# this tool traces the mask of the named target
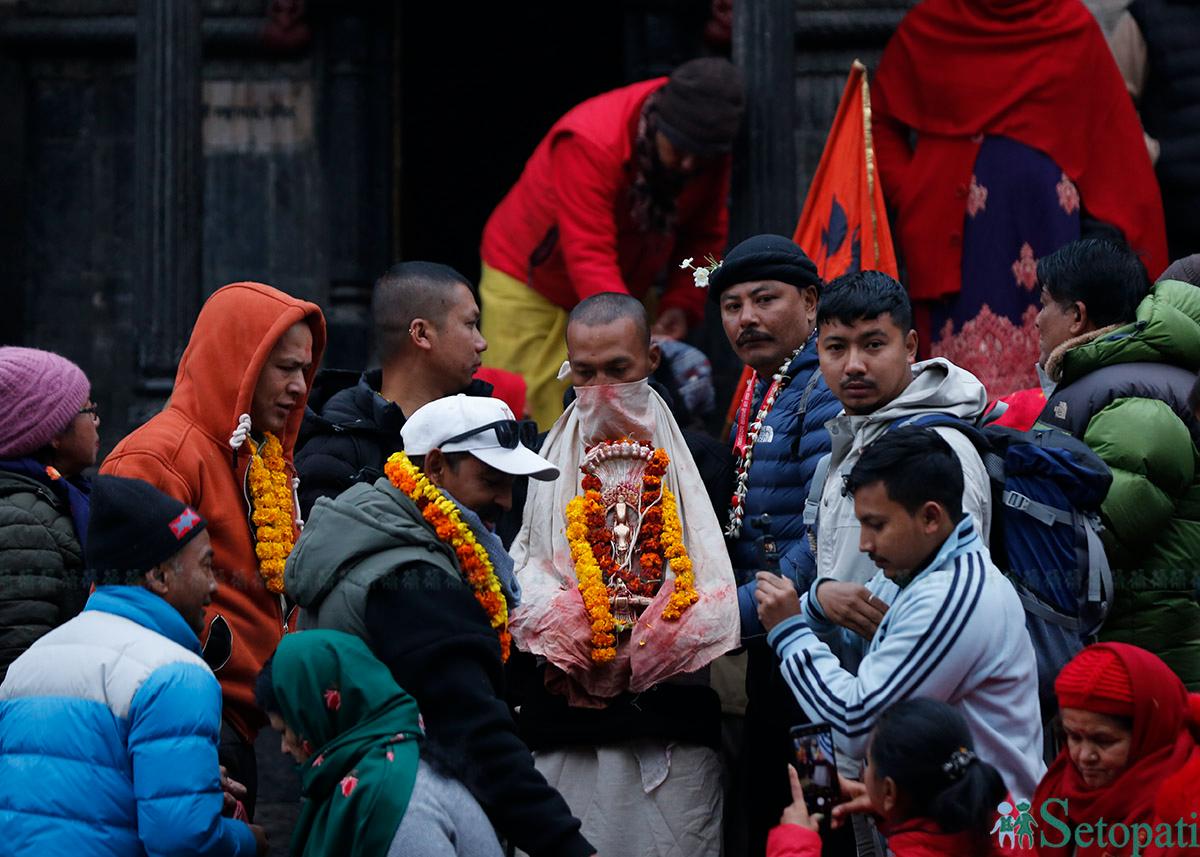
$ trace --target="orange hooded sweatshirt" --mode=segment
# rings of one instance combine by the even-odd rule
[[[276,342],[290,326],[305,320],[313,335],[312,366],[305,379],[309,389],[325,344],[325,322],[318,306],[259,283],[243,282],[225,286],[213,294],[202,307],[177,371],[173,392],[165,409],[121,441],[103,463],[101,473],[143,479],[198,510],[208,523],[219,587],[206,616],[206,628],[220,614],[232,630],[232,651],[228,662],[216,672],[223,690],[225,719],[249,742],[267,721],[254,702],[254,684],[258,673],[283,636],[284,624],[282,597],[269,592],[259,574],[248,501],[247,471],[250,457],[248,444],[235,456],[228,442],[241,414],[249,414],[259,375]],[[305,408],[306,396],[291,411],[281,441],[289,473],[294,476],[293,449]]]

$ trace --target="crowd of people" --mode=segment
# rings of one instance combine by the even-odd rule
[[[785,236],[755,235],[726,250],[730,152],[744,101],[738,71],[712,58],[584,102],[555,124],[485,228],[480,285],[442,263],[405,260],[380,275],[370,303],[378,368],[322,367],[326,325],[320,307],[262,283],[236,282],[214,291],[197,316],[166,405],[98,462],[100,418],[86,372],[60,354],[0,346],[0,824],[6,853],[24,854],[573,855],[1156,855],[1200,854],[1200,281],[1196,256],[1167,267],[1162,216],[1147,146],[1099,27],[1078,2],[980,2],[956,19],[957,0],[925,0],[892,40],[879,71],[879,166],[894,213],[907,282],[867,269],[824,280],[807,252]],[[715,403],[707,358],[683,340],[708,308],[749,373],[727,434],[704,430]],[[269,726],[301,775],[288,843],[253,822],[260,794],[255,738]],[[1022,331],[1002,352],[960,343],[993,310]],[[822,786],[841,796],[814,803],[795,731],[821,735]],[[1067,51],[1121,91],[1081,101]],[[981,82],[971,68],[997,48],[1007,70]],[[1098,157],[1081,129],[1099,127],[1120,143]],[[921,94],[931,86],[952,93],[936,111]],[[1046,116],[1080,115],[1049,131]],[[926,63],[931,45],[954,61]]]

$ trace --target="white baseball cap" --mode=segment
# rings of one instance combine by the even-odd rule
[[[518,422],[509,407],[500,399],[460,394],[431,401],[414,412],[401,429],[405,452],[410,456],[423,456],[436,447],[444,453],[467,452],[503,473],[548,481],[558,478],[559,469],[522,443],[523,436],[529,440],[536,432],[536,425],[530,422]]]

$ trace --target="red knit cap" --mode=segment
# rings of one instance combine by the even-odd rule
[[[1055,682],[1055,690],[1061,707],[1079,709],[1116,716],[1132,717],[1134,713],[1134,703],[1131,679],[1127,669],[1120,657],[1104,646],[1089,646],[1083,650],[1062,669]]]

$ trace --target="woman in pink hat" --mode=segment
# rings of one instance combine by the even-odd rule
[[[32,348],[0,347],[0,576],[5,581],[0,599],[0,682],[10,663],[42,635],[80,612],[89,591],[83,572],[83,546],[86,540],[89,484],[82,471],[95,464],[99,446],[99,416],[90,396],[90,383],[81,369],[64,356]]]

